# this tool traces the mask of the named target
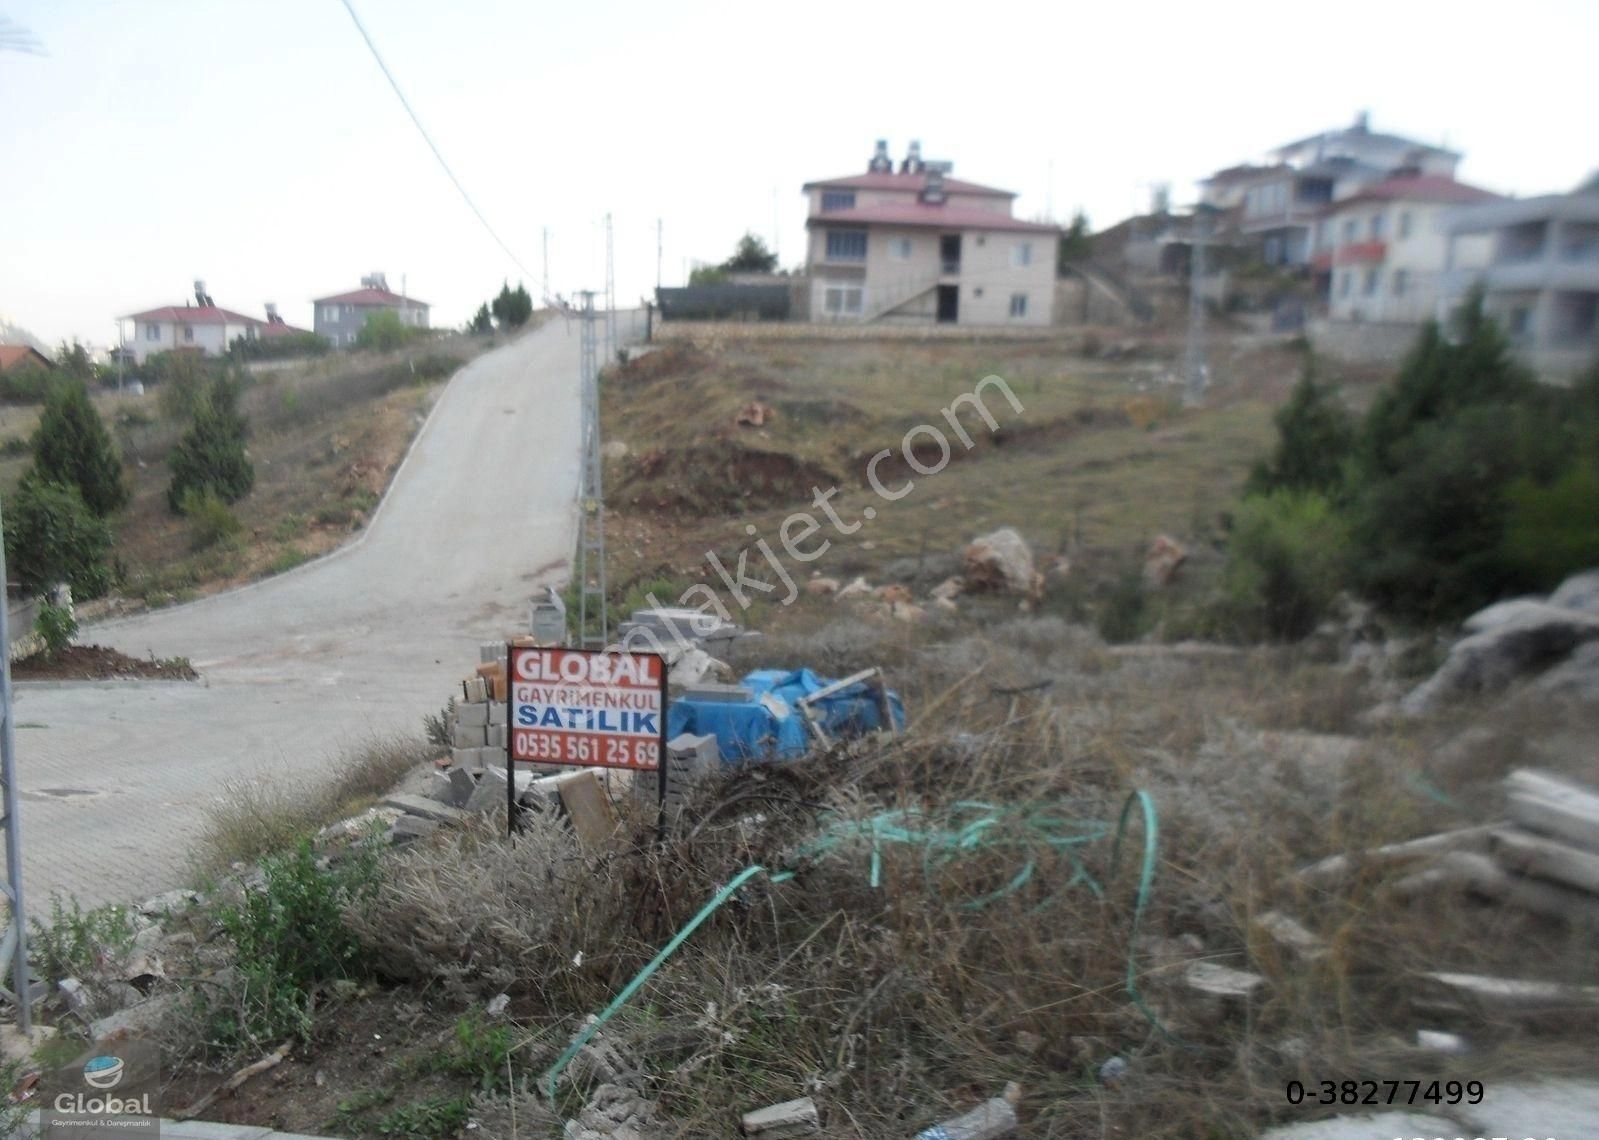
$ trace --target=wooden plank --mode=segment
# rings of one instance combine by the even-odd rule
[[[1507,814],[1512,821],[1530,830],[1552,836],[1591,851],[1599,851],[1599,816],[1588,814],[1581,805],[1522,791],[1511,791],[1507,799]]]
[[[600,847],[609,843],[616,830],[617,818],[607,791],[596,769],[586,769],[560,778],[556,788],[580,842],[586,847]]]
[[[1361,867],[1392,867],[1456,851],[1486,851],[1496,824],[1488,824],[1453,830],[1351,854],[1331,856],[1300,870],[1296,875],[1303,880],[1313,882],[1332,882],[1348,877]]]
[[[1395,882],[1390,889],[1399,897],[1411,898],[1446,890],[1464,890],[1490,901],[1509,903],[1539,915],[1599,927],[1599,900],[1592,895],[1557,884],[1508,872],[1490,857],[1479,852],[1458,851],[1449,853],[1432,866]]]
[[[1511,979],[1464,973],[1430,972],[1421,975],[1428,985],[1451,998],[1467,1009],[1486,1013],[1523,1014],[1575,1012],[1599,1009],[1599,986],[1565,984],[1533,980]]]
[[[1599,896],[1599,854],[1564,845],[1514,828],[1506,828],[1495,832],[1493,839],[1493,851],[1499,862],[1509,870],[1559,882]]]

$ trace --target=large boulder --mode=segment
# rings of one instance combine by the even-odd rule
[[[1570,656],[1578,646],[1599,638],[1599,616],[1541,603],[1522,602],[1512,616],[1457,642],[1435,674],[1404,698],[1401,711],[1415,715],[1433,711],[1444,702],[1469,695],[1502,690],[1518,679],[1540,671]]]
[[[1494,603],[1466,618],[1461,628],[1467,635],[1476,634],[1514,620],[1547,604],[1542,598],[1535,596],[1527,596]]]
[[[964,557],[965,572],[964,587],[967,592],[1002,592],[1026,596],[1034,593],[1037,576],[1031,551],[1026,542],[1015,528],[1006,527],[976,538],[966,549]]]
[[[1599,568],[1575,574],[1565,580],[1548,599],[1550,605],[1577,610],[1599,616]]]

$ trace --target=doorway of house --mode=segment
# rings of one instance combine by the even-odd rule
[[[958,300],[959,290],[957,285],[938,285],[937,290],[937,321],[941,323],[955,323],[958,318]]]
[[[960,233],[940,235],[940,249],[941,271],[946,274],[952,274],[960,272],[962,242]]]

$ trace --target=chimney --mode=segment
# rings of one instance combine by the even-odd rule
[[[876,141],[875,150],[868,167],[868,173],[892,173],[894,168],[892,159],[889,155],[887,140],[880,139]]]
[[[911,140],[908,146],[907,154],[901,166],[901,173],[918,174],[922,173],[924,169],[924,164],[921,157],[921,150],[919,140]]]

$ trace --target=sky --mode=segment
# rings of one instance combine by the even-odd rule
[[[1192,200],[1196,178],[1369,111],[1372,127],[1463,150],[1462,180],[1518,196],[1571,189],[1596,166],[1591,51],[1599,39],[1599,3],[1588,0],[1338,2],[1313,6],[1243,0],[1050,3],[787,5],[676,0],[555,4],[488,0],[351,0],[438,149],[511,252],[504,252],[461,198],[384,78],[341,0],[0,0],[0,15],[32,32],[46,54],[0,53],[0,315],[49,342],[113,343],[117,316],[186,299],[198,277],[222,306],[257,315],[270,300],[292,324],[311,325],[312,298],[352,289],[372,270],[431,305],[434,325],[459,325],[507,279],[540,295],[546,230],[551,292],[605,288],[604,216],[613,217],[617,301],[632,304],[656,285],[658,221],[663,284],[680,284],[692,263],[724,259],[744,231],[760,234],[790,266],[804,261],[804,181],[862,172],[877,138],[898,158],[914,137],[928,158],[952,160],[955,176],[1018,191],[1017,215],[1067,220],[1080,207],[1099,228],[1146,208],[1156,184],[1170,184],[1174,203]]]

